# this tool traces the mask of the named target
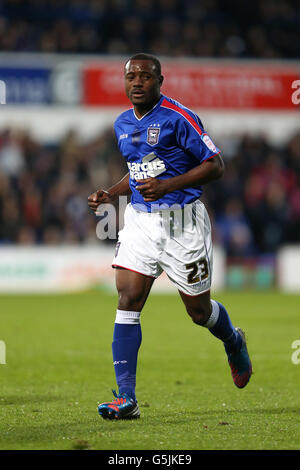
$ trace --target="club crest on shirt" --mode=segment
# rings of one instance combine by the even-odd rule
[[[160,129],[161,128],[157,127],[150,126],[147,130],[147,143],[152,146],[157,144],[159,139]]]

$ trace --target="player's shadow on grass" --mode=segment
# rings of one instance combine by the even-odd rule
[[[177,412],[173,414],[169,413],[167,417],[164,417],[163,424],[169,426],[197,422],[205,424],[204,420],[208,417],[210,418],[210,422],[215,422],[216,424],[223,425],[229,424],[234,425],[236,416],[245,417],[256,416],[260,415],[264,416],[273,415],[288,415],[295,414],[299,415],[300,407],[295,407],[274,408],[274,407],[269,408],[265,407],[246,409],[228,409],[212,410],[208,409],[198,410],[194,410],[192,414],[184,411],[180,413]],[[147,416],[147,424],[156,423],[157,416],[151,417]],[[139,424],[142,424],[142,418]]]
[[[238,414],[242,416],[243,415],[265,415],[288,414],[295,413],[299,414],[300,410],[300,407],[296,407],[292,406],[292,407],[275,408],[273,407],[267,408],[269,407],[264,407],[244,409],[228,409],[224,408],[219,410],[198,410],[194,412],[194,415],[197,415],[197,419],[202,416],[206,415],[219,417],[225,415],[229,417],[234,416]]]
[[[23,448],[26,449],[30,443],[38,443],[39,449],[43,448],[45,451],[55,440],[55,448],[59,450],[61,442],[62,448],[66,447],[62,444],[68,443],[68,446],[71,450],[81,438],[82,435],[87,435],[87,433],[94,433],[94,435],[98,435],[99,431],[99,424],[98,420],[94,418],[72,421],[73,422],[66,421],[62,423],[58,423],[39,425],[41,424],[31,425],[34,422],[27,417],[28,424],[25,426],[14,426],[10,429],[5,429],[5,444],[18,442],[18,446],[25,444]],[[3,448],[3,442],[1,442],[1,448]]]
[[[25,396],[21,394],[22,395],[13,395],[1,397],[0,395],[0,406],[3,405],[12,405],[33,404],[38,404],[42,402],[51,402],[65,400],[65,397],[62,396],[46,394],[42,395],[41,394],[37,395],[33,394],[34,395],[25,395]]]
[[[259,414],[264,415],[268,414],[272,415],[281,414],[286,414],[295,413],[299,414],[300,410],[300,407],[293,407],[273,408],[269,408],[266,407],[262,408],[256,408],[249,410],[237,411],[242,413],[243,411],[250,414]]]

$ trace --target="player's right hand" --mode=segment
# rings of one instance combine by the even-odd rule
[[[89,208],[95,212],[96,212],[99,205],[103,203],[111,203],[112,199],[108,191],[102,190],[97,190],[97,191],[91,194],[88,198],[88,204]]]

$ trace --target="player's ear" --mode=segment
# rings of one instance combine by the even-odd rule
[[[161,87],[164,79],[164,78],[161,74],[159,77],[159,84]]]

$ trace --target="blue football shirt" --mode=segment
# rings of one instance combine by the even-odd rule
[[[145,202],[142,196],[136,188],[138,184],[135,180],[153,177],[165,179],[183,174],[221,152],[213,143],[203,128],[201,121],[196,114],[178,102],[161,94],[159,102],[147,113],[141,118],[137,118],[132,108],[124,112],[116,119],[114,127],[120,151],[127,162],[130,177],[129,182],[132,193],[131,202],[134,205],[138,204],[139,210],[150,211],[153,206],[169,207],[175,205],[182,207],[186,204],[191,203],[200,197],[203,191],[201,186],[197,186],[172,192],[153,202]]]

